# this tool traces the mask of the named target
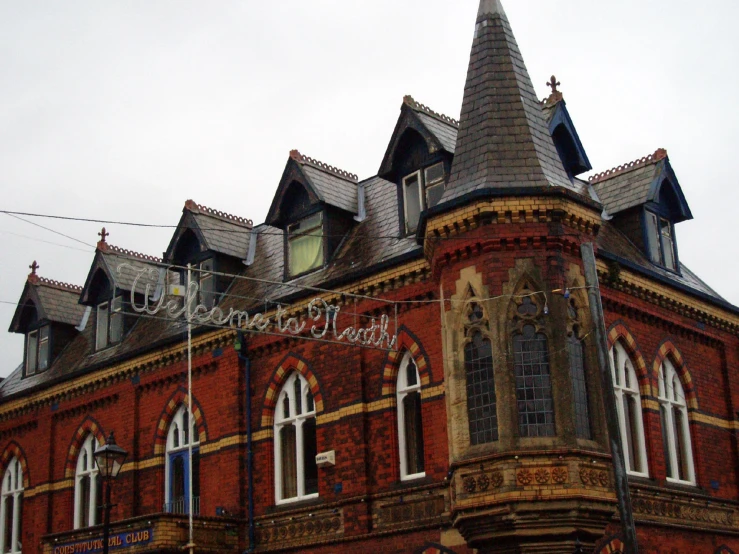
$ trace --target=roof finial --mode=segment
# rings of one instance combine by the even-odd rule
[[[40,266],[35,259],[32,264],[28,267],[31,269],[31,273],[28,276],[28,281],[33,283],[37,283],[39,281],[39,277],[36,272],[37,270]]]
[[[108,246],[106,240],[107,236],[111,234],[107,232],[105,227],[103,227],[101,231],[97,234],[101,237],[101,239],[97,244],[97,248],[101,250],[106,250]]]
[[[552,91],[549,97],[545,101],[546,104],[554,104],[562,100],[563,100],[563,96],[557,87],[561,85],[561,84],[553,74],[550,79],[546,84],[550,87]]]

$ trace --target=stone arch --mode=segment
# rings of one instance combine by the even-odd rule
[[[293,353],[289,353],[278,365],[271,378],[267,390],[262,410],[261,425],[264,428],[271,428],[274,422],[274,415],[277,399],[282,386],[289,376],[292,371],[297,371],[308,381],[313,395],[315,406],[315,410],[317,414],[323,411],[324,404],[318,380],[309,364],[299,356]]]
[[[77,458],[84,442],[89,434],[94,435],[99,446],[105,442],[105,435],[99,423],[89,415],[79,427],[73,436],[68,450],[68,454],[65,466],[65,478],[71,478],[75,475],[77,464]]]
[[[716,549],[715,554],[735,554],[733,550],[726,545],[721,546]]]
[[[599,546],[596,547],[595,552],[597,554],[624,554],[624,543],[622,539],[619,535],[614,535],[603,540],[599,542]]]
[[[6,446],[0,459],[0,479],[4,476],[6,470],[12,458],[15,457],[18,461],[20,463],[23,474],[23,486],[26,490],[30,484],[30,474],[26,456],[22,448],[14,441],[12,441]]]
[[[652,393],[652,384],[649,378],[650,376],[646,364],[635,339],[629,330],[623,322],[620,321],[613,324],[608,333],[608,345],[609,349],[613,347],[616,342],[620,340],[622,344],[631,358],[636,372],[640,387],[640,393],[643,399],[646,396],[654,396]]]
[[[684,389],[686,405],[691,410],[698,410],[697,397],[693,381],[691,376],[682,356],[677,348],[670,339],[665,339],[658,349],[653,365],[653,374],[655,381],[658,377],[660,368],[665,359],[669,359],[673,364],[677,372]]]
[[[179,387],[172,395],[166,404],[161,414],[155,431],[154,448],[154,455],[163,455],[166,449],[166,442],[170,424],[173,418],[180,406],[188,404],[188,394],[186,389]],[[201,444],[207,440],[207,427],[204,418],[202,409],[197,399],[193,397],[192,408],[194,422],[198,433],[198,439]]]
[[[395,350],[389,351],[383,369],[382,392],[382,396],[394,394],[396,387],[396,382],[400,364],[406,351],[410,352],[418,370],[422,386],[427,386],[431,383],[430,367],[428,357],[416,336],[412,333],[403,325],[398,331]]]

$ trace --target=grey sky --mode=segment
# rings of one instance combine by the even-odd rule
[[[0,196],[3,209],[53,214],[176,225],[186,199],[263,222],[291,148],[366,178],[376,174],[406,93],[455,119],[459,114],[478,0],[259,1],[179,2],[22,2],[2,0],[0,4]],[[739,139],[739,114],[734,107],[739,63],[738,3],[727,0],[710,0],[701,4],[680,0],[597,2],[590,0],[507,0],[504,4],[539,97],[549,94],[545,83],[554,72],[593,166],[600,171],[666,148],[696,220],[676,226],[681,260],[730,301],[739,305],[738,262],[731,230],[739,195],[733,168]],[[16,303],[34,258],[45,277],[82,285],[93,257],[93,250],[17,219],[0,214],[0,301]],[[158,256],[167,247],[172,230],[145,230],[111,225],[109,243]],[[0,377],[8,373],[22,361],[22,336],[0,333]],[[101,225],[33,219],[40,224],[94,245]],[[0,322],[6,330],[16,306],[0,302]]]

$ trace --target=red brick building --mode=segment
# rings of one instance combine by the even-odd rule
[[[739,551],[739,312],[679,261],[675,225],[693,217],[665,150],[583,180],[578,176],[592,169],[555,80],[548,99],[538,100],[504,11],[497,0],[480,1],[460,122],[439,114],[406,96],[377,175],[366,180],[292,151],[264,225],[188,202],[162,260],[111,246],[104,229],[85,284],[76,287],[40,277],[34,264],[9,330],[26,336],[25,360],[0,385],[0,552],[93,552],[101,547],[102,483],[91,456],[111,432],[129,455],[114,485],[111,549],[122,552],[180,552],[188,543],[190,514],[196,552],[552,552],[620,552],[621,539],[604,401],[580,245],[594,242],[621,439],[641,553],[727,553]],[[192,333],[192,400],[188,395],[187,311],[197,306]]]

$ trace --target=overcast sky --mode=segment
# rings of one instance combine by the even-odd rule
[[[186,199],[263,222],[291,148],[366,178],[377,173],[405,94],[458,119],[478,0],[262,1],[79,1],[49,2],[0,0],[0,194],[2,209],[48,214],[176,225]],[[739,304],[738,268],[733,226],[739,197],[735,168],[739,139],[736,101],[739,61],[739,2],[727,0],[622,0],[616,3],[587,0],[509,0],[504,4],[539,97],[549,95],[545,83],[554,72],[594,169],[601,171],[665,147],[696,220],[677,225],[680,259],[732,303]],[[33,260],[39,260],[41,276],[83,285],[101,225],[32,218],[33,222],[81,240],[85,245],[11,217],[0,214],[0,324],[7,330]],[[161,257],[173,230],[146,230],[109,224],[110,243]],[[23,337],[3,332],[0,336],[0,376],[6,375],[22,361]]]

